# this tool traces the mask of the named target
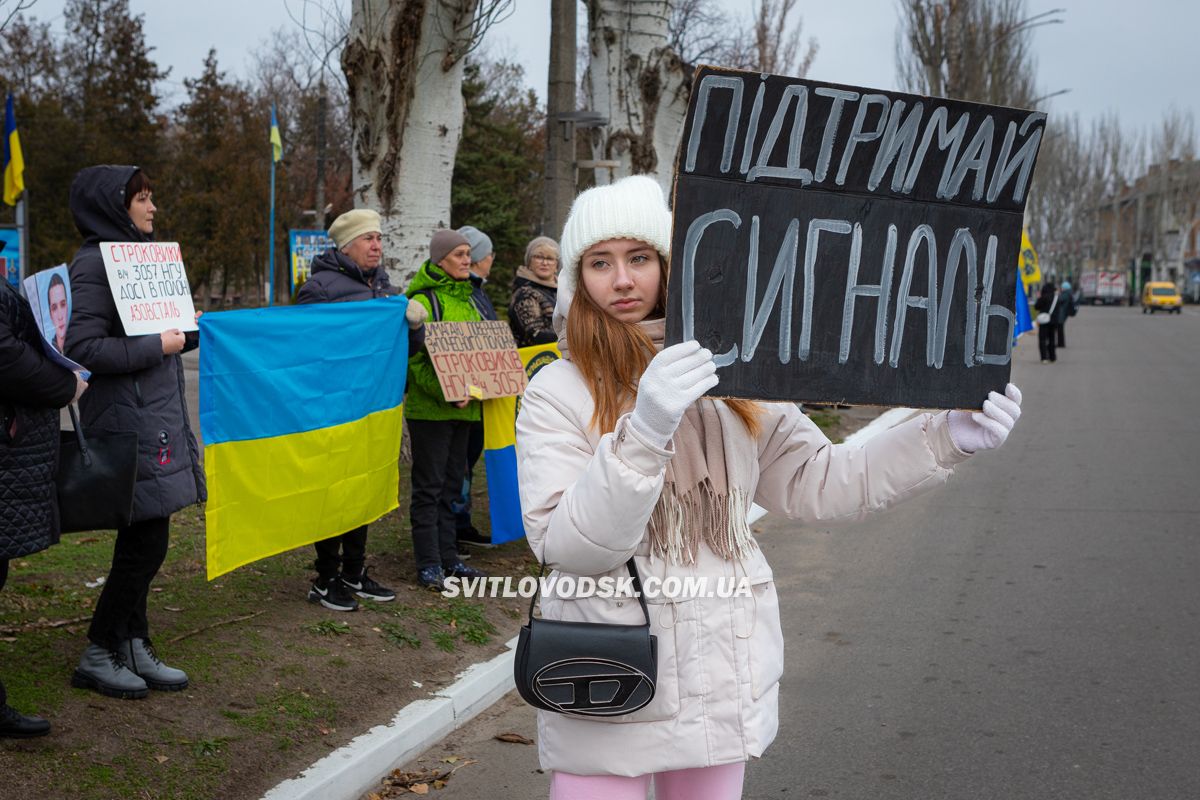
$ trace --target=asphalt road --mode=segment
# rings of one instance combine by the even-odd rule
[[[1143,316],[1137,309],[1085,308],[1067,325],[1067,345],[1054,365],[1039,364],[1035,337],[1027,335],[1016,349],[1013,376],[1025,393],[1024,416],[1005,448],[964,463],[947,487],[874,520],[835,531],[806,529],[769,517],[760,536],[779,581],[787,646],[779,736],[764,758],[748,766],[746,798],[959,799],[1195,800],[1200,797],[1200,503],[1195,487],[1200,468],[1200,314]],[[495,732],[535,735],[534,715],[511,694],[490,712],[433,748],[417,766],[451,768],[442,758],[478,760],[457,770],[439,797],[502,800],[546,796],[547,776],[538,773],[535,747],[495,741]]]

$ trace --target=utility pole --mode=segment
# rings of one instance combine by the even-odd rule
[[[577,0],[551,0],[551,30],[546,122],[546,159],[543,220],[543,233],[557,240],[561,235],[563,225],[575,194],[575,125],[562,116],[574,112],[576,91],[576,28]]]
[[[317,103],[316,147],[316,172],[315,207],[317,226],[323,230],[327,227],[326,222],[324,188],[325,180],[327,95],[326,84],[323,74],[319,84],[319,93]]]

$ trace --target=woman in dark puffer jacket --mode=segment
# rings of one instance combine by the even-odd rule
[[[10,560],[39,552],[59,540],[58,509],[54,481],[58,460],[59,426],[58,409],[79,396],[88,385],[76,375],[45,357],[40,334],[29,304],[6,281],[0,280],[0,589],[5,584]],[[20,714],[7,705],[6,689],[0,682],[0,737],[20,738],[45,735],[51,727],[45,719]]]
[[[188,675],[161,662],[150,643],[146,608],[150,584],[167,555],[170,514],[207,498],[197,442],[190,427],[184,392],[184,368],[179,353],[198,347],[198,334],[167,330],[158,335],[126,336],[110,290],[99,246],[100,242],[152,241],[155,209],[149,179],[135,166],[94,166],[80,171],[70,190],[70,209],[84,241],[69,268],[73,297],[72,317],[67,336],[67,355],[92,371],[91,389],[80,404],[83,428],[98,435],[132,430],[138,433],[139,458],[132,524],[118,529],[111,570],[98,600],[88,634],[90,642],[72,678],[72,685],[127,699],[146,697],[149,689],[176,691],[188,687]]]

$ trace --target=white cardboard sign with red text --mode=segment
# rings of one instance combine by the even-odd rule
[[[130,336],[157,334],[167,330],[193,331],[198,329],[191,291],[178,242],[101,242],[100,248],[113,298],[126,333]]]

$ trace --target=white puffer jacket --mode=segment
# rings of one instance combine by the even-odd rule
[[[681,599],[648,596],[652,631],[658,638],[658,683],[653,702],[633,715],[602,719],[538,712],[541,768],[577,774],[639,775],[661,771],[735,763],[762,755],[778,728],[778,683],[783,672],[783,644],[778,601],[771,568],[759,548],[740,563],[721,559],[703,544],[696,564],[681,565],[650,557],[647,523],[664,485],[664,471],[672,454],[641,441],[623,416],[613,432],[599,437],[590,426],[594,403],[575,364],[562,359],[540,370],[528,386],[517,422],[519,481],[525,527],[533,552],[560,575],[626,577],[624,564],[632,554],[642,579],[706,576],[712,589],[746,576],[752,585],[752,596]],[[968,457],[952,444],[944,413],[924,415],[874,438],[862,448],[834,444],[792,404],[766,404],[758,441],[745,434],[745,447],[757,449],[757,463],[749,489],[758,505],[803,522],[824,524],[860,518],[944,483],[954,465]],[[552,595],[541,602],[544,618],[639,625],[644,619],[636,600],[592,596],[566,599]]]

